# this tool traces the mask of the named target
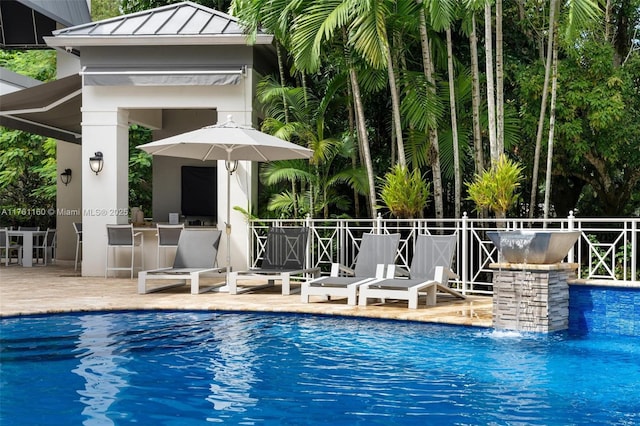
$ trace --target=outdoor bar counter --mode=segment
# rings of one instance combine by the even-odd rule
[[[170,267],[173,263],[176,249],[172,247],[163,248],[160,253],[160,265],[158,265],[158,240],[156,223],[146,222],[143,224],[134,224],[133,229],[134,233],[141,233],[144,240],[143,246],[144,270],[155,269],[161,267]],[[117,249],[117,265],[127,267],[130,263],[130,253],[129,249]],[[134,259],[135,263],[134,274],[135,276],[140,269],[140,250],[137,246]],[[192,229],[217,229],[217,226],[185,226],[185,228]],[[113,252],[109,252],[110,262],[113,260]],[[129,272],[124,272],[115,276],[124,276]],[[110,271],[110,276],[114,276],[114,271]]]

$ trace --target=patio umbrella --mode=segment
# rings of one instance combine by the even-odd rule
[[[226,276],[228,284],[230,264],[230,237],[231,233],[230,214],[230,177],[236,169],[238,160],[264,162],[291,159],[299,159],[310,158],[314,151],[267,134],[248,126],[239,125],[233,121],[229,115],[226,122],[217,124],[138,146],[139,148],[152,155],[208,160],[225,160],[225,164],[228,171],[227,182],[227,219],[225,225],[227,240],[227,267]]]

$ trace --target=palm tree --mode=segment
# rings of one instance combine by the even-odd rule
[[[551,177],[553,157],[555,124],[556,110],[556,105],[557,85],[558,77],[557,73],[558,69],[558,57],[557,26],[554,26],[554,43],[552,63],[552,87],[551,92],[550,115],[547,157],[547,163],[545,185],[545,194],[543,211],[545,220],[549,217],[549,211],[551,187]]]
[[[481,173],[484,169],[484,154],[480,124],[480,109],[481,99],[480,94],[479,71],[476,26],[475,11],[472,5],[470,5],[471,23],[471,30],[469,39],[471,56],[472,88],[472,112],[474,151],[474,155],[475,169],[476,173]]]
[[[299,2],[291,2],[288,0],[233,0],[230,8],[230,12],[233,16],[237,17],[244,30],[249,37],[249,42],[253,44],[258,31],[261,27],[266,29],[274,34],[274,42],[276,50],[280,83],[283,87],[286,85],[286,80],[284,68],[285,60],[282,49],[282,44],[289,46],[289,37],[288,29],[296,11],[296,7],[299,7]],[[289,122],[289,113],[286,98],[283,96],[282,100],[285,106],[284,110],[285,118],[285,122]]]
[[[456,218],[461,217],[462,178],[461,173],[460,158],[458,140],[458,133],[456,107],[456,102],[454,77],[453,55],[452,50],[453,46],[451,32],[451,28],[447,27],[446,32],[447,42],[449,87],[450,105],[451,117],[452,137],[454,160],[455,215]]]
[[[497,144],[496,115],[496,101],[494,83],[493,58],[493,49],[492,40],[493,36],[492,25],[492,13],[490,0],[486,0],[484,6],[485,40],[485,61],[486,75],[487,97],[488,125],[491,165],[493,165],[499,160],[501,152]]]
[[[356,65],[357,58],[354,54],[353,44],[347,33],[348,28],[354,32],[358,28],[350,28],[357,16],[355,16],[357,0],[328,0],[321,2],[313,2],[307,7],[295,18],[291,36],[294,59],[298,68],[310,72],[315,72],[320,66],[321,51],[325,45],[334,42],[342,43],[347,66],[349,72],[350,86],[353,95],[354,109],[356,120],[356,129],[364,162],[367,172],[369,187],[369,203],[371,218],[377,217],[375,182],[365,118],[364,109]]]
[[[504,150],[504,89],[503,44],[502,13],[502,0],[495,0],[496,8],[495,14],[496,28],[495,32],[496,36],[496,56],[495,60],[496,64],[496,149],[498,153],[502,153]]]
[[[360,194],[364,188],[361,169],[356,167],[343,169],[339,167],[337,173],[332,165],[338,158],[349,159],[353,156],[355,149],[352,139],[345,136],[337,138],[324,138],[325,116],[334,92],[329,89],[324,98],[319,99],[305,87],[282,87],[272,78],[265,78],[257,85],[257,95],[267,117],[263,123],[262,130],[283,139],[300,143],[312,149],[314,153],[308,165],[306,161],[281,161],[264,164],[261,170],[261,175],[265,184],[270,185],[287,182],[300,185],[300,193],[293,190],[274,195],[270,201],[269,208],[298,217],[322,211],[325,218],[329,217],[329,205],[335,205],[344,210],[350,204],[347,199],[334,191],[338,184],[346,183]],[[285,103],[280,100],[284,95],[290,110],[291,121],[285,123],[283,110]],[[330,83],[329,88],[335,87]]]
[[[534,217],[537,194],[539,161],[543,131],[545,122],[546,106],[549,87],[549,81],[553,66],[553,60],[554,50],[558,48],[557,43],[554,43],[554,34],[557,30],[559,9],[560,5],[556,0],[551,0],[549,15],[549,25],[547,45],[547,54],[545,68],[545,77],[542,96],[540,113],[536,137],[536,142],[534,156],[534,162],[532,174],[532,184],[529,217]],[[596,21],[601,14],[597,1],[591,0],[573,0],[568,3],[568,8],[565,38],[569,40],[576,38],[579,29],[591,22]],[[550,169],[552,164],[549,160],[547,164]],[[555,97],[555,93],[552,93],[552,97]],[[546,174],[550,176],[550,170]],[[550,186],[546,190],[550,192]],[[545,184],[551,185],[549,181]]]
[[[403,139],[403,128],[400,113],[400,102],[393,60],[391,53],[386,21],[391,14],[391,2],[387,0],[366,0],[364,1],[353,1],[355,18],[351,26],[351,36],[349,42],[353,44],[355,50],[359,52],[373,68],[379,69],[386,66],[388,74],[389,84],[392,103],[392,115],[398,152],[398,163],[406,167],[406,158]]]
[[[536,135],[536,141],[534,153],[534,159],[532,175],[530,203],[529,210],[529,217],[534,218],[536,202],[537,195],[538,177],[538,173],[542,140],[542,136],[545,120],[549,81],[551,70],[553,50],[553,36],[556,18],[557,0],[551,0],[549,15],[549,23],[547,49],[547,55],[545,69],[545,74],[538,125]]]
[[[435,215],[437,219],[442,219],[444,215],[443,189],[437,126],[432,125],[428,129],[428,136],[430,144],[430,153],[429,157],[433,176],[433,188]],[[434,67],[427,27],[426,18],[426,7],[422,0],[416,0],[421,7],[419,11],[419,28],[422,54],[423,70],[427,83],[427,97],[436,97],[436,88],[434,75]]]

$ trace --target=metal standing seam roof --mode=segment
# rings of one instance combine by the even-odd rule
[[[134,45],[140,43],[145,45],[162,44],[197,44],[205,42],[209,44],[247,44],[247,40],[236,18],[224,13],[192,2],[188,1],[100,21],[53,31],[54,37],[45,39],[50,46],[69,46],[114,45],[123,44]],[[256,38],[256,44],[270,44],[273,36],[260,32]]]
[[[86,0],[18,0],[18,2],[48,17],[65,26],[69,26],[82,24],[92,21]]]

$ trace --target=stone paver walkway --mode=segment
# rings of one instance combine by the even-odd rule
[[[409,310],[403,301],[389,301],[385,304],[373,304],[366,307],[349,307],[344,298],[328,301],[312,298],[313,303],[301,303],[299,295],[281,296],[279,284],[274,287],[237,295],[210,292],[192,296],[187,286],[156,293],[138,295],[136,279],[120,278],[82,277],[74,271],[72,263],[59,261],[57,265],[37,266],[26,268],[15,265],[7,267],[0,265],[0,316],[66,312],[161,309],[168,310],[198,310],[280,312],[301,313],[407,320],[488,327],[492,326],[492,298],[483,296],[471,296],[464,301],[443,295],[438,297],[437,307],[425,307],[422,300],[418,310]]]

